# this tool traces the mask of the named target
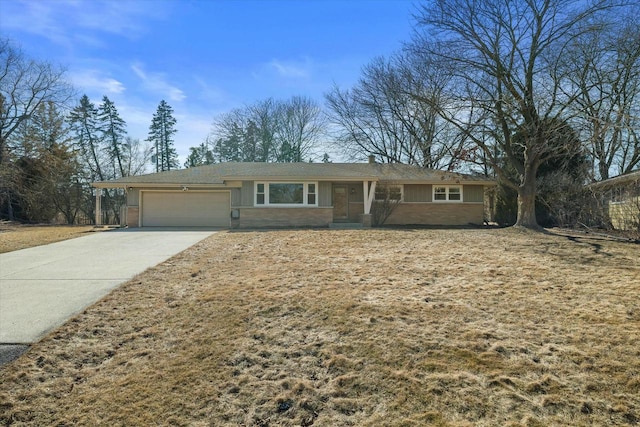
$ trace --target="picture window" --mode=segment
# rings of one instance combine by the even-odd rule
[[[268,206],[317,206],[317,183],[287,182],[257,182],[255,185],[255,205]]]

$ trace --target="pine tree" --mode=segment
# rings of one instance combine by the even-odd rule
[[[15,152],[18,156],[14,164],[16,173],[16,210],[19,218],[31,221],[48,222],[54,219],[58,213],[62,213],[68,222],[72,223],[79,208],[78,200],[69,198],[69,190],[74,184],[74,180],[79,170],[75,154],[69,145],[69,133],[63,115],[51,100],[40,104],[27,120],[23,121],[12,136],[12,142],[15,141]]]
[[[99,122],[99,128],[102,134],[102,138],[105,144],[105,150],[109,157],[109,162],[113,169],[113,173],[114,177],[121,177],[129,175],[124,165],[127,164],[125,143],[126,139],[126,123],[119,115],[114,103],[105,95],[102,102],[100,106],[99,105],[97,118]]]
[[[157,110],[153,117],[149,130],[147,141],[153,143],[155,148],[155,154],[156,172],[179,168],[177,151],[175,150],[172,136],[178,131],[174,128],[177,120],[172,116],[173,110],[164,100],[162,100],[158,106]]]
[[[187,168],[205,165],[214,164],[214,157],[213,153],[207,144],[203,142],[198,146],[189,148],[190,152],[184,165],[185,168]]]
[[[70,114],[69,119],[71,129],[75,134],[75,142],[83,160],[89,167],[90,176],[88,177],[90,181],[97,179],[103,181],[107,178],[103,172],[102,167],[102,159],[100,158],[101,146],[100,133],[98,123],[98,111],[94,104],[90,101],[87,95],[83,95],[78,106],[73,109]]]

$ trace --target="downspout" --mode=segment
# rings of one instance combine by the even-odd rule
[[[121,222],[120,226],[123,227],[127,227],[128,225],[128,188],[125,184],[123,187],[124,191],[124,196],[125,196],[123,208],[121,210]]]
[[[96,188],[96,192],[95,219],[95,225],[97,226],[101,226],[102,224],[102,210],[101,205],[102,189],[100,188]]]

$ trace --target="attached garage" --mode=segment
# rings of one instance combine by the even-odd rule
[[[230,192],[199,191],[141,191],[141,226],[146,227],[230,227]]]

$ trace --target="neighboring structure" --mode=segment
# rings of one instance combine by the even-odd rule
[[[590,185],[591,189],[600,194],[602,197],[604,209],[612,226],[616,229],[621,230],[640,230],[640,170],[636,171],[598,182]]]
[[[124,188],[127,195],[127,204],[121,225],[132,227],[173,226],[229,227],[234,228],[279,227],[327,227],[334,223],[358,223],[371,227],[371,215],[380,199],[400,200],[384,224],[417,224],[450,225],[482,224],[484,219],[484,188],[496,183],[484,178],[397,164],[277,163],[222,163],[93,183],[99,195],[104,188]],[[100,212],[100,197],[96,197],[96,212]]]

